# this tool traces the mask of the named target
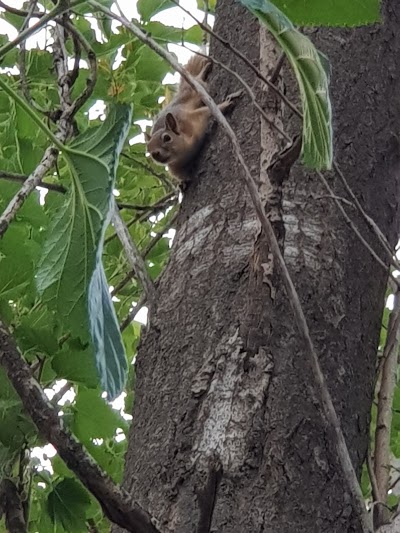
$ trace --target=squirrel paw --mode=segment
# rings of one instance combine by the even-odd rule
[[[235,104],[235,100],[239,98],[243,95],[244,91],[240,90],[227,96],[226,100],[221,104],[219,105],[220,111],[224,112],[232,108]]]
[[[233,101],[238,98],[239,98],[244,95],[244,90],[242,89],[240,90],[239,90],[234,93],[229,94],[226,99],[226,101]]]

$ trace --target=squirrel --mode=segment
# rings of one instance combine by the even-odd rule
[[[198,153],[205,137],[208,124],[211,117],[211,112],[195,89],[182,77],[177,93],[170,103],[165,107],[157,117],[149,135],[146,131],[145,136],[148,151],[155,162],[162,165],[167,165],[170,172],[178,181],[185,182],[188,177],[188,167]],[[206,77],[212,65],[208,58],[201,56],[193,56],[185,66],[186,71],[193,76],[206,88]],[[233,104],[233,100],[241,95],[243,91],[229,95],[225,101],[218,105],[219,109],[223,112],[230,108]]]

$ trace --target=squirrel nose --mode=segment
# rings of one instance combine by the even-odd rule
[[[158,159],[160,156],[161,155],[159,150],[154,150],[156,151],[151,152],[151,157],[152,155],[153,159],[158,160]]]

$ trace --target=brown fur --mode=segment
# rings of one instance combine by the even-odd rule
[[[147,149],[153,159],[157,163],[168,166],[170,173],[181,181],[187,179],[187,167],[197,154],[203,141],[211,114],[209,108],[205,106],[199,94],[189,84],[185,79],[181,78],[178,92],[171,102],[161,111],[154,123],[150,135],[146,135]],[[187,71],[206,87],[205,80],[211,66],[207,58],[199,56],[193,56],[185,67]],[[229,99],[218,106],[221,110],[225,110],[233,103]]]

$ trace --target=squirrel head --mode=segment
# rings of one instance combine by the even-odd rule
[[[184,164],[187,157],[189,144],[188,138],[181,130],[175,116],[171,113],[167,113],[165,117],[165,122],[163,126],[150,134],[145,133],[145,137],[147,145],[147,149],[150,155],[155,162],[162,165],[175,164]]]

